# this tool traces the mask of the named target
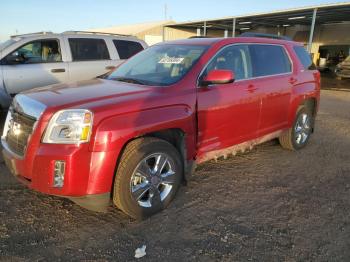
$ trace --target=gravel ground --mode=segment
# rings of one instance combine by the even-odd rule
[[[147,255],[139,260],[148,261],[347,261],[350,257],[350,92],[323,90],[320,109],[316,124],[316,130],[307,147],[299,152],[284,151],[275,140],[259,146],[249,152],[225,160],[221,159],[203,164],[198,167],[191,182],[180,190],[177,197],[167,210],[141,222],[131,220],[122,213],[111,207],[109,212],[105,214],[91,212],[83,209],[67,200],[37,193],[25,188],[13,179],[6,169],[2,160],[0,164],[0,261],[68,261],[72,260],[105,261],[133,261],[135,249],[145,244]],[[343,88],[350,86],[350,81],[344,81]]]

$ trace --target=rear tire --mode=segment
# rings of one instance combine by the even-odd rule
[[[279,141],[282,147],[289,150],[298,150],[306,146],[309,140],[312,131],[314,120],[311,110],[305,106],[300,106],[297,112],[293,126],[286,131],[279,137]]]
[[[166,208],[174,198],[183,178],[183,164],[179,153],[174,146],[164,140],[151,137],[146,137],[133,140],[127,145],[121,158],[117,170],[114,184],[113,197],[113,202],[117,207],[130,216],[136,219],[143,219],[152,215]]]

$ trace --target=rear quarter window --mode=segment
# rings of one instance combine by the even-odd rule
[[[71,51],[73,61],[78,61],[101,60],[106,60],[110,59],[110,58],[106,43],[103,39],[83,38],[70,38],[69,43]]]
[[[305,69],[309,70],[313,70],[316,69],[315,65],[314,65],[310,55],[306,50],[304,47],[300,46],[294,46],[293,48],[299,60],[302,64],[304,68]]]
[[[144,49],[142,45],[140,43],[132,41],[122,40],[113,40],[113,42],[116,48],[119,55],[120,59],[127,59]]]
[[[292,71],[292,66],[289,58],[285,50],[281,45],[277,45],[254,44],[249,46],[252,62],[253,73],[253,77],[256,77],[274,75],[288,73]]]

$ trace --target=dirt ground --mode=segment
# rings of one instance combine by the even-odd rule
[[[250,152],[224,160],[212,161],[199,166],[191,182],[186,186],[181,188],[176,199],[167,210],[147,220],[139,222],[130,219],[120,212],[111,207],[107,214],[96,213],[83,209],[67,200],[41,194],[28,190],[16,182],[7,171],[2,161],[0,165],[0,260],[5,261],[69,261],[73,260],[106,261],[133,261],[135,249],[145,244],[147,255],[139,260],[144,261],[350,261],[350,92],[323,90],[320,109],[316,124],[316,130],[307,147],[301,151],[293,152],[283,150],[275,140],[259,146]],[[350,81],[345,81],[340,84],[344,88],[350,87]]]

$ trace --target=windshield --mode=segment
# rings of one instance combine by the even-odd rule
[[[185,45],[159,45],[147,49],[128,60],[108,76],[107,79],[129,82],[146,85],[150,85],[165,86],[173,84],[177,82],[184,77],[187,73],[198,60],[205,50],[206,50],[207,46]]]
[[[2,43],[0,43],[0,50],[2,50],[16,42],[14,39],[10,39]]]

